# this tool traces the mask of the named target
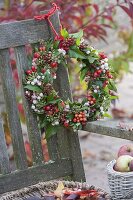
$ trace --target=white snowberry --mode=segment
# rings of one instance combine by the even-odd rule
[[[94,92],[95,93],[97,93],[99,91],[95,89]]]
[[[55,121],[55,125],[58,125],[60,123],[57,121]]]
[[[40,79],[42,77],[38,75],[37,78],[38,79]]]
[[[43,93],[38,94],[41,96],[39,97],[43,97]]]
[[[66,51],[63,49],[58,49],[58,51],[59,53],[64,55],[65,56],[66,55]]]
[[[89,106],[89,102],[87,102],[83,105],[85,106]]]
[[[34,80],[33,82],[32,80],[31,85],[35,85]]]
[[[30,107],[34,110],[35,109],[35,105],[33,105]]]
[[[101,69],[104,69],[104,65],[101,65]]]
[[[86,53],[86,54],[90,54],[90,53],[89,49]]]
[[[102,106],[101,105],[100,109],[102,112],[104,110]]]
[[[41,86],[41,82],[37,82],[38,86]]]
[[[105,62],[104,67],[108,67],[108,63],[106,63]]]
[[[105,58],[104,61],[107,62],[108,62],[108,58]]]
[[[30,84],[30,81],[27,81],[27,84]]]
[[[37,100],[33,100],[33,104],[37,104]]]

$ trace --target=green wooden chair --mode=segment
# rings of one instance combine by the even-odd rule
[[[78,181],[85,181],[85,178],[82,161],[79,141],[77,133],[74,133],[63,129],[48,141],[48,148],[51,162],[46,163],[42,152],[41,141],[41,135],[38,126],[37,120],[24,96],[24,92],[22,84],[24,71],[27,69],[28,63],[25,48],[25,44],[32,44],[37,43],[40,39],[47,40],[53,36],[48,24],[45,20],[40,22],[31,19],[19,22],[15,22],[3,24],[0,25],[0,77],[1,75],[3,89],[8,118],[9,125],[11,134],[15,160],[17,169],[16,171],[11,171],[8,158],[2,125],[0,125],[0,164],[1,168],[0,183],[0,194],[34,184],[40,181],[45,181],[62,177],[70,176],[73,180]],[[19,76],[19,80],[21,85],[23,103],[25,111],[28,132],[32,151],[33,163],[32,167],[27,167],[27,162],[23,140],[21,125],[17,105],[15,88],[10,65],[10,58],[9,49],[13,47],[15,51],[17,67]],[[60,66],[58,73],[58,77],[56,82],[55,87],[64,100],[69,98],[72,99],[71,94],[67,70]],[[57,31],[59,31],[59,24],[58,13],[51,17],[52,22]]]
[[[0,25],[0,72],[5,100],[8,116],[8,120],[12,137],[12,140],[17,170],[12,172],[11,171],[8,158],[2,125],[0,123],[0,169],[1,173],[0,178],[0,194],[38,183],[40,181],[45,181],[59,178],[69,176],[76,181],[85,181],[85,178],[82,161],[79,141],[77,133],[63,129],[48,141],[48,146],[51,162],[46,163],[43,156],[41,145],[41,135],[38,126],[37,120],[24,96],[24,92],[22,82],[24,72],[27,68],[28,64],[25,48],[25,44],[32,44],[37,43],[40,39],[47,40],[53,36],[48,24],[46,21],[37,22],[34,20],[27,20],[25,21],[8,23]],[[33,162],[33,166],[28,168],[23,140],[21,127],[17,105],[16,98],[15,88],[10,65],[10,60],[9,49],[14,48],[16,57],[17,67],[19,75],[19,79],[22,91],[22,96],[25,112],[29,137],[32,150]],[[97,133],[114,137],[117,137],[125,139],[133,140],[133,132],[122,130],[117,127],[118,121],[109,120],[111,121],[103,121],[89,122],[84,129],[85,131]],[[57,79],[55,83],[55,87],[61,97],[65,100],[69,98],[72,99],[67,70],[64,67],[60,66],[57,75]],[[59,23],[58,14],[54,14],[51,19],[56,30],[59,31]]]

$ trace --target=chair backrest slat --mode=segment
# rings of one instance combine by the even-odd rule
[[[0,121],[0,173],[5,174],[7,174],[11,172],[9,162],[9,158],[8,156],[6,143],[5,138],[4,132],[2,124],[2,121]]]
[[[27,163],[24,145],[23,140],[22,132],[19,115],[18,111],[16,98],[15,87],[12,75],[12,71],[10,65],[10,61],[9,50],[7,49],[3,49],[5,50],[0,50],[0,63],[1,61],[0,70],[2,83],[4,94],[5,101],[7,110],[9,125],[12,136],[12,140],[14,152],[16,163],[18,169],[23,169],[27,168]]]
[[[51,160],[56,160],[60,158],[60,156],[58,148],[58,143],[57,134],[54,135],[50,138],[48,139],[47,144],[48,148],[49,156]]]
[[[21,46],[19,47],[15,47],[15,51],[17,66],[20,83],[22,94],[23,103],[26,116],[27,126],[29,136],[30,140],[31,148],[32,148],[32,152],[33,164],[37,164],[42,163],[44,159],[43,156],[41,142],[41,136],[40,131],[38,127],[38,123],[36,117],[31,109],[31,107],[25,97],[24,93],[23,82],[23,77],[26,69],[27,71],[28,67],[28,62],[25,49],[25,46]]]
[[[72,131],[73,130],[68,130],[64,129],[64,132],[62,129],[62,140],[63,138],[65,139],[64,148],[65,148],[68,153],[69,151],[69,156],[71,156],[72,160],[73,170],[73,174],[72,178],[75,180],[80,181],[82,180],[83,181],[85,180],[85,176],[84,172],[83,165],[81,158],[82,157],[81,154],[80,145],[78,135],[79,134]],[[59,95],[63,98],[61,99],[68,100],[68,99],[72,100],[71,90],[70,85],[68,71],[65,67],[61,66],[60,66],[57,72],[57,78],[55,82],[55,87],[58,92],[59,90]],[[67,156],[63,150],[62,154]],[[67,136],[67,141],[66,138],[66,134]],[[60,141],[61,143],[61,140]],[[61,145],[60,146],[61,148]]]

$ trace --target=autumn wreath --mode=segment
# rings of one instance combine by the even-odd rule
[[[59,127],[63,126],[67,128],[71,128],[75,131],[82,129],[86,122],[98,119],[107,115],[106,111],[107,111],[110,105],[112,99],[116,98],[111,95],[111,90],[116,90],[115,85],[113,81],[112,70],[111,66],[108,63],[108,59],[106,55],[102,52],[100,52],[87,44],[83,39],[83,31],[73,34],[69,34],[65,29],[61,29],[61,36],[58,38],[50,40],[46,42],[41,42],[39,47],[35,49],[33,56],[32,65],[31,69],[27,70],[26,73],[24,82],[25,94],[28,100],[30,101],[32,110],[36,113],[41,128],[42,127],[47,127],[46,137],[49,137],[56,132]],[[68,67],[67,58],[73,58],[77,60],[81,67],[80,72],[80,79],[81,81],[85,80],[87,85],[87,91],[85,96],[81,102],[73,102],[68,99],[67,101],[63,101],[53,87],[53,83],[56,78],[57,69],[61,66]]]

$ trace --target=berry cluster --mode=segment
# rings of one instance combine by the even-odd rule
[[[87,121],[87,120],[86,116],[84,112],[79,112],[81,113],[77,113],[74,115],[73,122],[76,123],[82,123],[80,124],[85,125]]]
[[[96,103],[96,99],[91,95],[88,95],[87,98],[89,102],[90,105],[94,105]]]
[[[59,45],[60,50],[61,49],[65,49],[63,50],[68,51],[71,45],[72,47],[75,43],[75,39],[70,37],[71,38],[68,38],[64,40],[61,41]]]
[[[53,115],[59,112],[59,110],[57,106],[57,105],[50,104],[45,106],[44,105],[43,109],[47,115]]]

